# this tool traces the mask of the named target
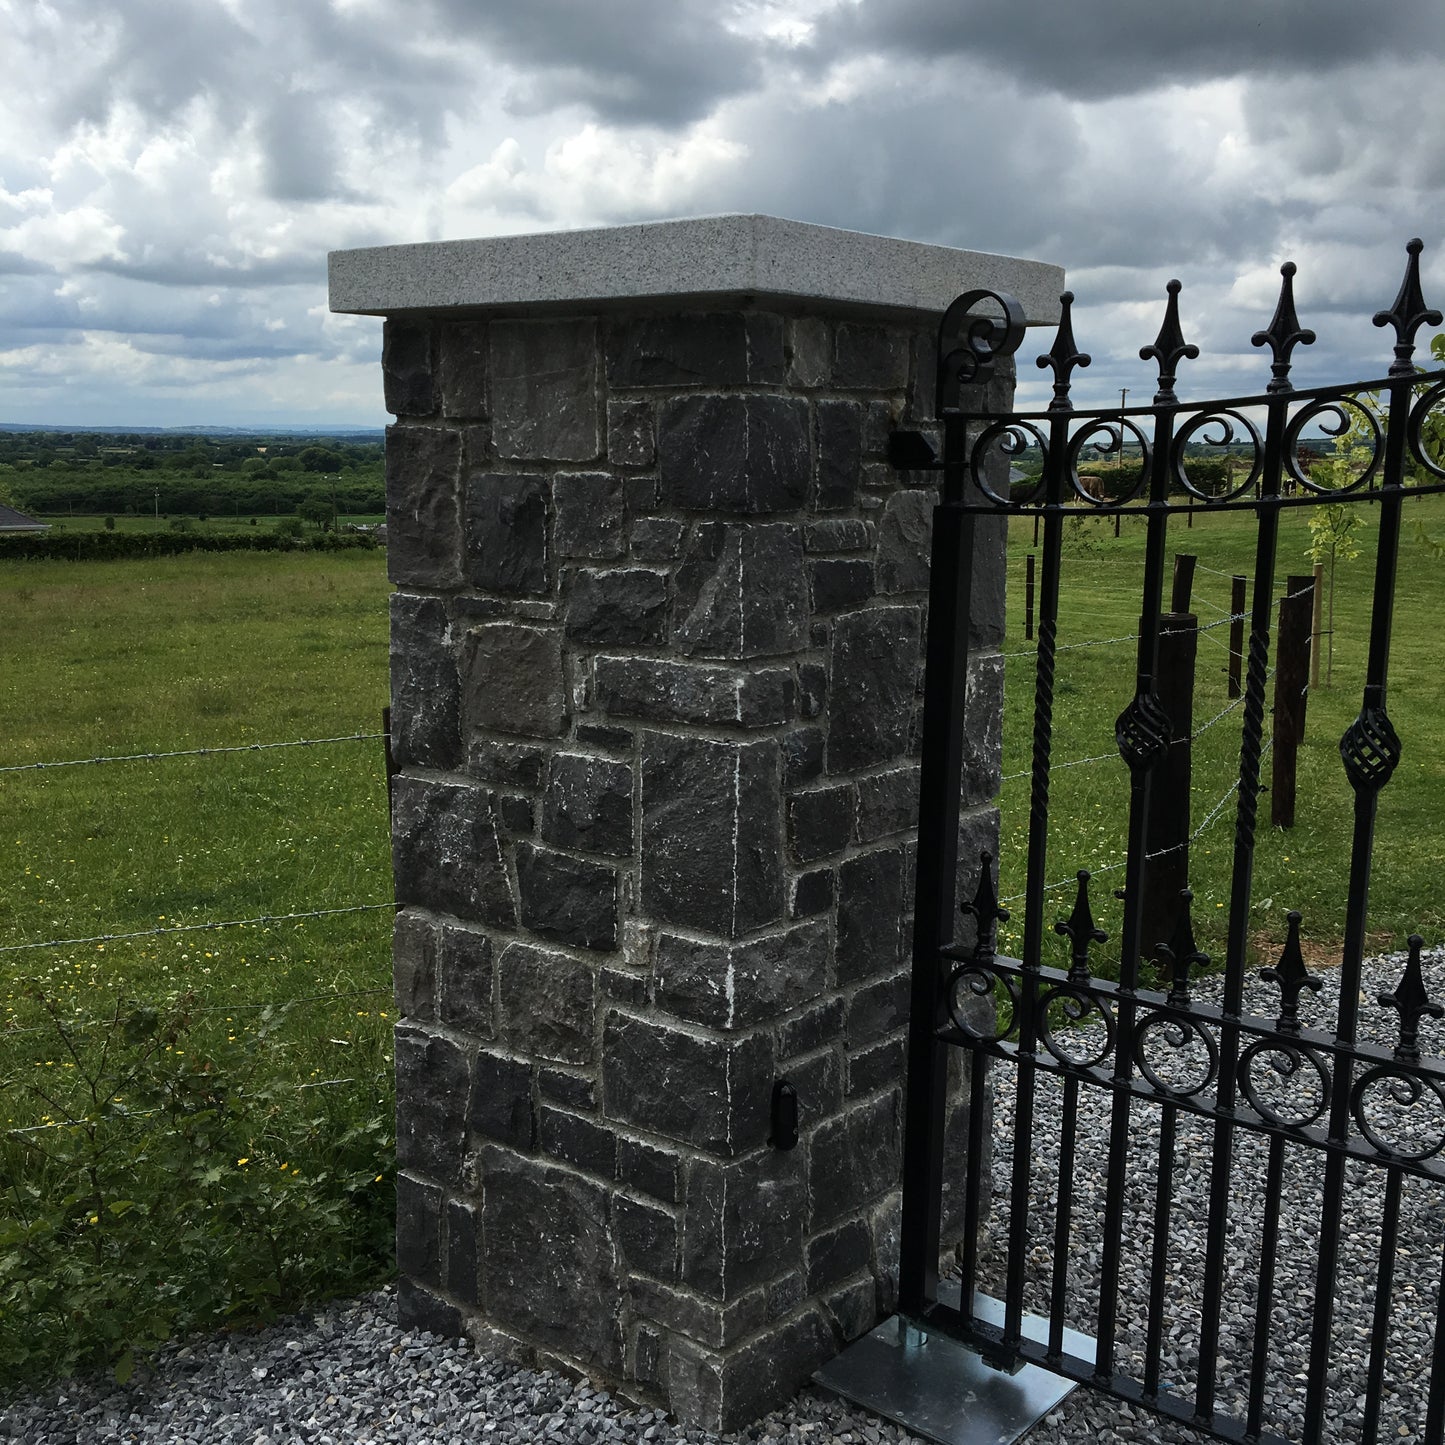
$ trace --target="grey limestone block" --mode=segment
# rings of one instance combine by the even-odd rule
[[[647,568],[627,567],[602,570],[578,567],[572,577],[564,630],[569,640],[612,647],[655,646],[666,641],[668,618],[667,574]]]
[[[400,1170],[411,1170],[448,1187],[457,1187],[461,1178],[470,1077],[469,1060],[459,1045],[449,1038],[414,1025],[399,1025],[395,1033],[395,1061],[397,1108],[397,1163]]]
[[[837,1113],[842,1105],[844,1096],[843,1065],[837,1050],[828,1049],[788,1063],[785,1076],[797,1091],[800,1127],[806,1129]]]
[[[490,1038],[494,1031],[492,996],[494,972],[493,947],[490,936],[482,929],[447,923],[441,927],[438,949],[437,976],[437,1015],[443,1022],[480,1039]]]
[[[825,923],[814,920],[779,933],[735,943],[698,940],[666,932],[659,932],[654,965],[654,996],[657,1006],[678,1017],[723,1030],[746,1028],[772,1020],[821,994],[828,985],[831,962],[830,933]]]
[[[553,477],[553,495],[556,514],[554,541],[559,555],[569,558],[603,560],[620,558],[624,550],[625,491],[622,479],[604,472],[562,472]]]
[[[837,1340],[819,1308],[810,1305],[759,1332],[746,1343],[722,1355],[690,1343],[685,1349],[675,1344],[666,1361],[668,1397],[673,1412],[717,1432],[735,1432],[793,1396],[823,1362],[838,1352]]]
[[[849,857],[837,867],[838,887],[836,958],[837,982],[848,985],[897,968],[901,938],[901,922],[905,911],[901,852],[896,848],[883,848]]]
[[[462,419],[484,418],[489,415],[487,378],[488,374],[488,337],[485,323],[453,322],[439,327],[438,350],[438,376],[443,414],[449,418]]]
[[[396,765],[448,769],[456,768],[462,756],[460,729],[460,678],[446,605],[441,599],[398,592],[391,597],[390,667],[392,752]]]
[[[643,913],[658,922],[698,929],[731,938],[780,920],[783,912],[779,751],[776,741],[736,742],[658,732],[639,734],[641,781],[641,896]]]
[[[550,557],[551,495],[548,477],[533,473],[477,472],[468,477],[465,488],[465,532],[466,578],[472,585],[485,590],[516,596],[547,596],[550,590]]]
[[[469,1201],[452,1199],[446,1203],[446,1243],[444,1283],[449,1294],[466,1306],[474,1308],[479,1304],[480,1245],[479,1234],[479,1209]]]
[[[395,425],[386,429],[386,478],[387,562],[389,579],[398,585],[442,590],[458,586],[462,580],[459,481],[461,438],[456,430],[434,426]]]
[[[805,1182],[802,1149],[790,1151],[768,1150],[728,1162],[697,1158],[690,1164],[683,1213],[682,1281],[701,1295],[721,1301],[732,1301],[753,1288],[802,1267],[803,1245],[811,1190]]]
[[[844,999],[836,997],[821,1001],[779,1025],[777,1036],[777,1046],[779,1057],[785,1060],[841,1042],[844,1037],[846,1006]]]
[[[807,498],[810,466],[807,403],[801,398],[762,394],[732,395],[705,394],[667,398],[661,403],[658,426],[659,491],[663,506],[700,512],[755,514],[793,510],[802,506]]]
[[[807,521],[804,527],[804,545],[807,553],[842,553],[867,551],[875,545],[875,529],[871,524],[856,518],[828,517]]]
[[[622,1368],[621,1292],[615,1270],[615,1252],[607,1188],[567,1169],[490,1146],[483,1153],[482,1228],[486,1244],[481,1267],[482,1298],[489,1317],[544,1349],[616,1375]],[[586,1308],[578,1308],[578,1282],[585,1282]]]
[[[397,1267],[400,1274],[418,1283],[437,1288],[441,1287],[441,1225],[443,1194],[440,1186],[402,1171],[396,1175],[396,1235]]]
[[[862,1336],[879,1323],[880,1313],[877,1303],[876,1282],[870,1274],[824,1294],[819,1305],[827,1317],[839,1345],[845,1345]]]
[[[613,388],[679,388],[691,386],[715,387],[781,383],[784,370],[783,323],[777,315],[730,310],[711,313],[645,314],[622,318],[609,324],[605,346],[607,382]]]
[[[526,1151],[535,1145],[536,1123],[531,1094],[532,1069],[526,1060],[488,1048],[480,1048],[473,1058],[471,1087],[466,1106],[466,1128],[474,1139],[493,1141]]]
[[[1004,677],[1004,665],[1001,656],[984,654],[971,657],[965,688],[963,743],[963,770],[962,793],[966,802],[985,802],[997,796],[1000,786],[1002,747],[1001,737]]]
[[[912,337],[903,328],[862,322],[840,322],[836,328],[832,381],[839,387],[883,391],[903,391],[909,383],[910,352]]]
[[[563,731],[566,715],[561,638],[556,629],[511,622],[494,622],[468,629],[463,652],[463,714],[469,727],[542,738],[554,737]]]
[[[814,410],[814,435],[816,467],[811,494],[813,507],[820,511],[838,510],[852,507],[857,501],[862,475],[862,446],[863,412],[858,402],[830,400],[816,402]]]
[[[635,774],[631,764],[580,753],[559,752],[550,759],[543,798],[541,834],[544,840],[557,846],[621,857],[631,856],[634,840],[633,787]]]
[[[437,956],[437,932],[429,918],[405,908],[396,915],[393,926],[393,972],[395,1004],[398,1013],[404,1017],[423,1021],[433,1019],[436,988]]]
[[[929,586],[930,560],[934,498],[931,494],[919,491],[897,491],[888,497],[878,524],[877,556],[879,591],[888,594],[927,591]]]
[[[842,851],[850,842],[853,829],[854,793],[852,785],[845,783],[814,788],[794,794],[787,802],[787,828],[790,854],[795,861],[806,864]]]
[[[397,1280],[397,1319],[404,1329],[426,1331],[444,1339],[459,1339],[466,1333],[461,1309],[437,1293],[403,1275]]]
[[[653,465],[656,453],[654,408],[649,401],[607,401],[607,460],[611,466],[645,468]]]
[[[683,1188],[683,1161],[678,1153],[653,1143],[622,1135],[618,1139],[616,1179],[630,1189],[672,1206],[681,1201]]]
[[[738,659],[792,653],[806,643],[808,622],[808,603],[800,530],[794,523],[750,524],[704,523],[695,527],[677,573],[673,637],[678,650],[689,656]]]
[[[869,1212],[868,1219],[872,1236],[872,1259],[871,1266],[877,1286],[879,1315],[886,1316],[897,1308],[898,1269],[901,1235],[901,1191],[896,1190],[885,1197],[883,1201]]]
[[[797,666],[798,698],[800,715],[806,718],[815,718],[821,715],[826,704],[828,683],[827,664],[812,660],[800,661]]]
[[[872,1233],[865,1218],[852,1218],[809,1239],[806,1248],[806,1285],[809,1294],[821,1295],[870,1267],[872,1256]]]
[[[920,778],[918,764],[907,765],[859,778],[856,785],[858,805],[856,819],[856,836],[860,843],[872,842],[887,836],[916,829]]]
[[[539,1145],[543,1153],[559,1161],[600,1176],[609,1181],[613,1178],[616,1166],[617,1138],[614,1130],[599,1124],[596,1120],[571,1111],[543,1105],[539,1111]]]
[[[419,778],[402,773],[394,781],[392,815],[393,868],[397,901],[504,928],[515,927],[515,904],[501,855],[489,793],[471,784]]]
[[[632,1198],[619,1192],[613,1194],[613,1220],[620,1257],[625,1268],[656,1280],[667,1281],[675,1279],[678,1273],[680,1236],[676,1213],[647,1200]]]
[[[869,601],[874,592],[874,567],[870,561],[857,558],[824,558],[809,561],[807,571],[812,610],[814,614],[837,612],[855,609]]]
[[[547,752],[534,744],[519,743],[483,737],[471,740],[467,756],[467,771],[479,780],[509,787],[534,790],[541,785],[547,762]]]
[[[618,946],[618,880],[617,869],[521,840],[514,850],[521,924],[533,933],[577,948],[610,951]]]
[[[593,1074],[584,1070],[543,1065],[538,1066],[537,1081],[539,1097],[588,1113],[596,1112],[599,1098],[597,1082]]]
[[[791,791],[822,776],[825,739],[822,729],[815,726],[793,728],[782,737],[782,745],[784,770],[784,787]]]
[[[806,1231],[811,1235],[841,1219],[860,1214],[900,1184],[902,1138],[900,1096],[897,1090],[854,1105],[845,1114],[822,1123],[807,1142],[809,1177],[809,1209]]]
[[[791,319],[787,328],[787,379],[792,386],[809,389],[827,386],[831,379],[833,341],[832,324],[824,317],[804,316]]]
[[[601,450],[597,386],[596,325],[591,319],[494,321],[489,328],[490,349],[489,362],[494,443],[499,456],[512,460],[592,461]]]
[[[916,701],[922,630],[920,610],[910,607],[878,607],[840,616],[833,627],[829,660],[830,689],[827,722],[827,768],[830,773],[850,772],[901,759],[909,747]]]
[[[682,555],[687,529],[685,522],[674,518],[638,517],[632,521],[629,531],[628,551],[633,560],[650,561],[675,561]]]
[[[716,1349],[727,1349],[769,1322],[769,1288],[765,1286],[754,1289],[740,1297],[724,1303],[702,1297],[688,1288],[676,1288],[649,1278],[633,1278],[630,1292],[634,1310],[641,1316],[694,1342]]]
[[[836,902],[836,876],[834,870],[826,867],[801,873],[792,881],[789,903],[789,918],[796,919],[831,912]]]
[[[857,989],[848,1000],[846,1018],[846,1037],[851,1048],[856,1049],[906,1025],[909,1016],[911,976],[906,969]]]
[[[905,1037],[900,1033],[894,1037],[882,1040],[847,1056],[846,1092],[850,1099],[874,1093],[880,1089],[896,1087],[904,1077],[907,1047]]]
[[[661,1022],[611,1010],[606,1017],[602,1049],[604,1117],[721,1156],[736,1155],[762,1146],[769,1134],[774,1058],[771,1037],[762,1033],[706,1036]]]
[[[437,401],[432,362],[432,331],[429,323],[416,323],[390,318],[383,325],[382,361],[385,410],[397,416],[427,417],[435,413]]]
[[[570,1065],[588,1065],[595,1055],[596,969],[561,951],[515,942],[504,948],[497,963],[500,1036],[511,1050],[530,1059]]]
[[[658,723],[674,722],[731,725],[759,729],[788,721],[796,699],[792,671],[779,667],[742,671],[734,668],[672,661],[665,658],[600,656],[595,663],[595,699],[597,708],[614,716]]]

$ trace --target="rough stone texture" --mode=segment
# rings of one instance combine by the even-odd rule
[[[490,326],[490,359],[494,440],[498,455],[506,459],[529,460],[589,461],[599,456],[599,413],[595,379],[595,323],[589,321],[522,321],[497,321]]]
[[[468,478],[465,495],[466,573],[468,581],[482,590],[519,595],[542,596],[549,592],[550,490],[546,476],[510,473],[479,473]]]
[[[408,1323],[505,1336],[542,1359],[591,1372],[711,1429],[734,1429],[780,1399],[896,1298],[899,1172],[931,490],[885,464],[890,429],[929,423],[932,349],[919,318],[711,301],[671,307],[409,319],[388,324],[384,377],[399,417],[387,446],[393,577],[393,850],[399,902],[393,949],[397,1004],[400,1307]],[[987,654],[970,667],[959,872],[971,892],[980,850],[996,843],[1002,663]],[[992,648],[1002,636],[1002,534],[980,524],[973,588],[972,645]],[[944,1218],[957,1225],[967,1074],[950,1075]],[[800,1139],[791,1151],[772,1147],[771,1097],[781,1078],[798,1092]]]
[[[730,938],[779,920],[783,914],[782,864],[778,833],[778,748],[773,742],[737,743],[666,733],[641,734],[641,892],[643,912],[659,921],[692,927]]]

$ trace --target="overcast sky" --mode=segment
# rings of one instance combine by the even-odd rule
[[[1147,401],[1153,374],[1136,352],[1157,333],[1167,279],[1181,278],[1184,330],[1206,354],[1181,368],[1181,396],[1262,390],[1269,358],[1248,343],[1273,312],[1281,261],[1295,259],[1300,317],[1321,339],[1297,358],[1297,380],[1325,382],[1384,372],[1391,344],[1368,320],[1395,297],[1408,237],[1423,237],[1426,300],[1445,305],[1445,6],[1431,0],[1365,6],[1350,0],[556,0],[0,0],[0,421],[108,424],[382,424],[378,321],[327,313],[324,256],[329,249],[738,211],[755,212],[1060,263],[1076,295],[1076,336],[1095,361],[1077,390]],[[1023,357],[1031,397],[1048,394],[1031,358],[1049,339],[1035,331]]]

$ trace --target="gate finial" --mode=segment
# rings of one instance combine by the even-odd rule
[[[1378,995],[1380,1005],[1393,1008],[1400,1014],[1400,1040],[1394,1052],[1397,1059],[1408,1062],[1419,1061],[1418,1032],[1420,1019],[1426,1015],[1436,1019],[1445,1017],[1445,1007],[1429,999],[1423,980],[1420,957],[1424,939],[1417,933],[1408,937],[1409,955],[1404,973],[1394,992]]]
[[[976,289],[962,293],[948,307],[939,326],[935,416],[942,419],[945,411],[958,409],[961,386],[986,382],[991,375],[995,361],[1016,351],[1025,334],[1026,318],[1022,305],[1010,293]],[[1001,319],[973,309],[981,302],[990,302],[1003,313]]]
[[[1178,362],[1182,358],[1197,359],[1200,353],[1197,346],[1184,340],[1179,318],[1178,299],[1183,283],[1173,278],[1167,284],[1168,299],[1165,318],[1154,344],[1140,349],[1140,359],[1155,359],[1159,366],[1158,389],[1154,398],[1155,405],[1174,405],[1178,402],[1174,387]]]
[[[1442,312],[1426,306],[1420,284],[1419,258],[1423,248],[1423,241],[1417,237],[1407,243],[1408,259],[1405,274],[1397,297],[1389,310],[1377,312],[1373,318],[1374,325],[1381,327],[1392,325],[1396,331],[1395,360],[1388,373],[1392,376],[1413,374],[1414,337],[1421,325],[1441,325]]]
[[[1068,973],[1070,982],[1086,986],[1091,980],[1088,951],[1091,943],[1101,944],[1108,939],[1107,933],[1099,929],[1092,914],[1088,893],[1088,884],[1092,874],[1082,869],[1076,874],[1078,886],[1073,910],[1067,920],[1057,920],[1054,925],[1055,932],[1071,940],[1071,963]]]
[[[1049,406],[1049,411],[1071,411],[1073,406],[1069,398],[1071,372],[1076,368],[1087,368],[1091,363],[1091,355],[1078,351],[1072,328],[1071,311],[1074,296],[1072,292],[1066,291],[1060,295],[1061,318],[1054,342],[1049,352],[1036,358],[1040,369],[1052,368],[1054,373],[1054,397]]]
[[[1298,1005],[1301,989],[1307,987],[1316,992],[1322,988],[1322,980],[1309,972],[1302,955],[1299,932],[1302,915],[1292,909],[1287,915],[1288,935],[1279,961],[1276,965],[1262,969],[1259,975],[1263,980],[1277,985],[1281,993],[1281,1010],[1276,1025],[1277,1033],[1298,1035],[1301,1028],[1298,1012]]]
[[[1310,345],[1316,341],[1316,332],[1300,326],[1293,295],[1293,278],[1297,270],[1295,263],[1288,261],[1281,266],[1282,281],[1279,299],[1272,319],[1267,329],[1254,333],[1251,339],[1254,346],[1270,346],[1273,354],[1272,369],[1273,377],[1266,389],[1271,394],[1287,393],[1294,389],[1288,378],[1290,367],[1290,353],[1296,344]]]
[[[980,855],[980,876],[973,901],[960,904],[960,913],[976,920],[977,928],[973,959],[977,963],[989,963],[995,955],[995,935],[997,922],[1010,920],[1010,911],[999,907],[992,866],[994,856],[985,849]]]
[[[1192,927],[1191,908],[1194,895],[1190,889],[1184,887],[1179,894],[1181,905],[1172,938],[1168,943],[1160,942],[1154,950],[1154,955],[1161,967],[1169,970],[1171,985],[1167,1002],[1173,1007],[1187,1007],[1191,1001],[1189,990],[1189,974],[1192,967],[1208,967],[1210,956],[1198,949]]]

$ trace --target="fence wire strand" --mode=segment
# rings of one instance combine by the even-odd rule
[[[82,946],[174,934],[211,931],[235,927],[259,925],[397,908],[395,901],[272,915],[264,915],[243,919],[216,921],[86,937],[33,942],[0,946],[0,955],[27,951]]]
[[[346,742],[379,740],[388,736],[385,732],[353,734],[324,738],[210,747],[119,755],[103,755],[89,758],[6,765],[0,766],[0,774],[57,769],[108,763],[154,761],[184,757],[256,752],[279,749],[318,746]]]

